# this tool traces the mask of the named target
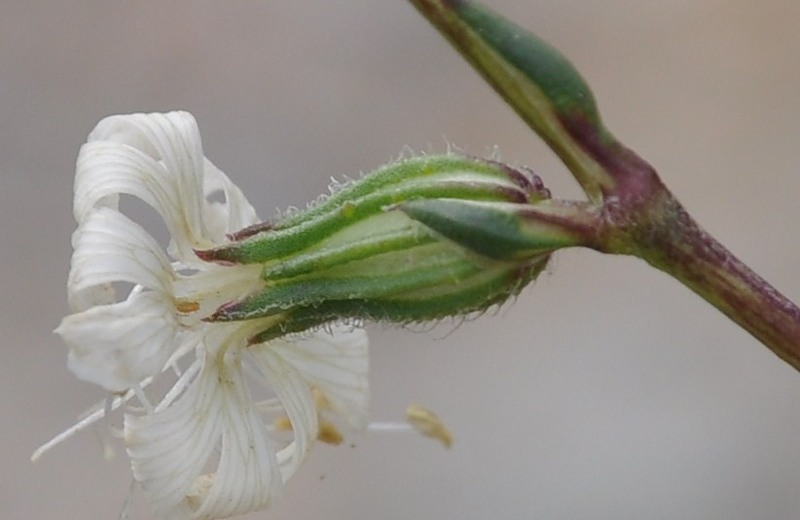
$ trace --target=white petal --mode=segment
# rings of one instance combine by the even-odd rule
[[[333,407],[344,416],[352,427],[359,428],[366,426],[368,419],[369,392],[368,381],[368,339],[365,330],[341,325],[334,325],[330,332],[316,331],[312,337],[295,340],[282,339],[271,342],[265,346],[292,366],[310,386],[315,387],[321,391]]]
[[[265,382],[275,393],[291,423],[294,440],[279,454],[278,459],[281,464],[282,476],[285,482],[294,473],[303,461],[318,433],[318,415],[309,386],[298,371],[280,355],[270,348],[272,344],[249,347],[248,353],[265,378]]]
[[[281,492],[282,485],[274,450],[247,390],[239,361],[234,358],[223,362],[208,358],[197,377],[177,400],[153,414],[139,416],[125,415],[125,439],[135,478],[157,514],[169,518],[222,518],[264,508]],[[220,453],[216,471],[206,474],[209,464],[213,465],[216,451]]]
[[[177,207],[174,190],[168,185],[170,176],[159,162],[136,148],[109,141],[91,141],[82,146],[78,155],[74,185],[73,211],[75,219],[79,224],[94,208],[107,207],[118,210],[119,194],[125,194],[135,196],[158,210],[167,212]]]
[[[236,231],[259,222],[256,212],[249,203],[240,189],[230,181],[228,177],[206,158],[205,165],[204,191],[207,202],[203,212],[209,234],[209,239],[218,244],[223,243],[226,239],[225,235]],[[209,197],[217,192],[223,192],[225,202],[208,202]]]
[[[184,198],[184,210],[193,222],[199,220],[199,215],[202,190],[203,154],[199,129],[193,116],[187,112],[176,111],[167,113],[136,114],[111,116],[101,121],[89,135],[88,141],[108,141],[139,150],[164,166],[164,170],[177,180],[177,185],[191,190],[177,193]]]
[[[199,132],[196,123],[190,113],[174,112],[168,114],[139,114],[109,117],[99,123],[80,152],[76,168],[74,210],[76,220],[80,223],[95,206],[108,206],[116,208],[118,195],[127,194],[140,198],[159,212],[167,225],[179,259],[192,257],[192,248],[209,247],[201,216],[203,204],[203,158]]]
[[[118,194],[127,194],[140,199],[158,211],[172,232],[178,233],[188,241],[192,235],[199,235],[199,215],[192,215],[191,207],[200,204],[199,173],[196,182],[183,182],[181,177],[168,170],[163,163],[130,146],[108,141],[98,141],[85,144],[80,151],[76,168],[74,210],[76,221],[80,222],[85,215],[95,207],[106,206],[117,209]],[[188,209],[183,206],[190,203]]]
[[[164,293],[171,293],[172,269],[168,260],[155,240],[142,228],[117,211],[109,208],[99,208],[88,214],[86,218],[73,235],[74,250],[68,282],[68,295],[71,307],[75,311],[82,311],[93,305],[109,303],[106,293],[97,301],[86,295],[86,291],[98,286],[105,287],[114,282],[126,282],[139,285]]]
[[[163,293],[151,292],[133,292],[127,300],[114,304],[93,307],[85,311],[65,317],[56,331],[69,347],[69,368],[81,379],[95,383],[113,392],[121,392],[139,383],[142,379],[160,372],[168,358],[178,346],[176,340],[178,328],[172,309],[172,304]]]

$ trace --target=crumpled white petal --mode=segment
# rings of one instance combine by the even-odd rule
[[[164,366],[158,366],[174,352],[169,337],[178,333],[173,284],[177,269],[199,266],[212,271],[217,267],[203,263],[195,257],[192,247],[208,247],[223,242],[227,233],[257,222],[255,211],[238,188],[202,154],[199,130],[192,116],[181,111],[167,114],[139,114],[106,118],[98,124],[79,154],[75,183],[74,212],[79,225],[73,236],[74,252],[68,285],[68,299],[74,312],[91,311],[85,316],[73,315],[65,319],[57,330],[70,347],[70,368],[81,378],[101,384],[108,390],[121,391],[136,383],[136,379],[156,375]],[[119,211],[119,194],[133,195],[153,207],[163,218],[171,234],[170,252],[177,262],[173,265],[150,234]],[[113,284],[130,283],[162,294],[148,296],[144,302],[132,293],[126,302],[120,303]],[[99,334],[94,342],[89,337],[103,327],[102,320],[108,320],[106,330],[125,333],[120,342],[109,341],[109,334]],[[225,201],[208,200],[216,192],[222,192]],[[160,340],[142,349],[142,341],[148,338]],[[142,310],[140,315],[126,313]],[[114,304],[104,309],[97,306]]]
[[[107,207],[101,207],[89,213],[73,237],[74,253],[69,277],[68,294],[71,307],[78,312],[64,318],[56,331],[70,348],[69,367],[80,378],[100,385],[112,392],[121,392],[139,383],[142,379],[159,373],[175,348],[175,340],[179,329],[172,294],[172,269],[168,260],[152,237],[122,214]],[[136,285],[124,301],[118,302],[112,283],[124,282]]]
[[[118,208],[118,197],[122,194],[133,195],[153,207],[162,217],[171,235],[171,254],[186,259],[193,257],[192,248],[210,247],[201,213],[204,204],[203,189],[204,160],[198,128],[192,116],[184,112],[172,112],[167,114],[137,114],[126,116],[111,116],[101,121],[90,135],[87,143],[81,148],[76,169],[74,205],[75,218],[80,224],[92,209],[99,206]]]
[[[164,518],[222,518],[264,508],[282,491],[283,482],[279,473],[274,448],[247,388],[238,356],[230,352],[223,360],[208,358],[199,360],[202,366],[196,378],[175,401],[163,403],[155,413],[138,416],[127,414],[125,418],[125,441],[135,477],[156,513]],[[219,461],[213,460],[218,450]]]
[[[275,340],[262,348],[251,347],[253,355],[259,356],[266,352],[271,352],[293,367],[308,385],[319,390],[327,400],[333,409],[340,413],[353,428],[360,429],[366,426],[368,418],[369,395],[368,382],[368,339],[365,330],[342,325],[332,325],[330,333],[318,332],[299,341],[284,339]]]
[[[173,314],[167,311],[171,305],[163,293],[148,291],[132,293],[127,300],[118,303],[93,307],[86,311],[65,317],[56,331],[70,349],[68,361],[69,368],[81,379],[95,383],[112,392],[122,392],[136,385],[144,378],[158,374],[178,346],[177,335],[179,326]]]
[[[239,188],[231,182],[227,176],[208,160],[206,159],[204,165],[204,185],[205,205],[203,213],[207,234],[206,238],[215,244],[221,244],[226,240],[226,235],[242,229],[259,221],[255,211]],[[225,202],[209,201],[216,192],[222,192]]]
[[[68,283],[69,303],[74,313],[64,318],[56,330],[69,348],[69,367],[77,376],[128,398],[137,395],[143,410],[128,404],[123,434],[136,481],[159,518],[220,519],[269,506],[304,459],[318,435],[320,407],[342,414],[351,426],[364,427],[369,399],[367,337],[362,329],[341,326],[260,345],[249,345],[248,338],[274,323],[275,317],[227,324],[202,321],[220,305],[265,286],[258,265],[221,266],[200,260],[193,251],[225,244],[228,235],[259,221],[253,208],[229,178],[204,157],[195,118],[184,112],[108,117],[98,124],[79,154],[75,183],[74,214],[79,226],[73,236],[74,253]],[[123,195],[140,199],[161,215],[171,236],[166,252],[143,227],[123,214],[119,199]],[[153,397],[161,385],[153,384],[168,366],[174,368],[179,380],[160,397]],[[256,402],[248,386],[257,381],[276,396],[266,402]],[[288,416],[292,430],[277,432],[267,422],[275,413]],[[37,455],[99,418],[97,413],[37,451]],[[127,296],[115,292],[132,286]]]
[[[293,439],[278,455],[278,460],[281,465],[281,476],[286,481],[295,472],[304,459],[317,435],[318,429],[318,416],[313,397],[309,387],[295,367],[283,359],[280,355],[268,348],[254,350],[249,348],[250,358],[259,369],[264,379],[264,383],[273,389],[286,414],[292,426]]]
[[[74,250],[68,282],[68,297],[74,311],[82,311],[94,305],[100,305],[113,302],[104,300],[96,301],[83,295],[87,289],[119,282],[134,284],[166,294],[172,293],[172,270],[169,260],[161,250],[157,242],[145,230],[122,214],[108,208],[98,208],[90,213],[72,237]]]

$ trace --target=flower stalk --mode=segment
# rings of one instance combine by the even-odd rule
[[[576,69],[559,52],[537,37],[476,2],[465,0],[410,0],[414,5],[450,42],[517,113],[562,159],[584,191],[589,202],[572,205],[573,213],[565,219],[582,228],[582,245],[605,253],[633,255],[676,278],[745,329],[795,369],[800,370],[800,309],[750,269],[697,224],[662,182],[654,169],[645,161],[618,141],[604,126],[591,91]]]

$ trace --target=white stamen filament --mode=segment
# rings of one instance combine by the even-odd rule
[[[99,420],[107,416],[110,412],[115,410],[132,398],[135,394],[130,390],[122,396],[104,400],[95,404],[90,410],[96,409],[74,425],[66,430],[57,435],[34,451],[31,457],[31,461],[35,462],[48,451],[62,442],[90,426]],[[143,380],[140,387],[144,388],[154,381],[152,377]]]

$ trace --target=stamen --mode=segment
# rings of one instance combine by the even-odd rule
[[[152,414],[154,411],[152,406],[140,385],[136,384],[131,388],[139,401],[144,408],[147,414]]]
[[[43,454],[70,437],[94,423],[99,419],[103,417],[104,411],[103,409],[88,416],[84,419],[56,436],[44,444],[34,451],[31,457],[31,462],[36,462]]]
[[[412,404],[407,407],[406,412],[406,421],[423,435],[438,440],[447,448],[451,446],[453,441],[451,433],[435,413],[421,406]]]
[[[110,438],[115,431],[110,418],[112,410],[114,398],[110,396],[105,399],[105,405],[103,411],[103,421],[105,428],[100,429],[100,436],[103,447],[103,457],[106,461],[110,461],[114,459],[116,454]]]
[[[319,421],[319,429],[317,437],[318,440],[327,444],[334,445],[338,445],[342,443],[344,439],[343,435],[333,423],[326,421]]]
[[[134,393],[129,390],[124,394],[111,399],[110,409],[108,406],[108,399],[98,403],[89,410],[95,409],[71,427],[57,435],[34,451],[31,457],[31,462],[35,462],[45,453],[57,445],[93,424],[99,420],[107,416],[108,413],[117,409],[133,397]],[[152,382],[152,378],[147,378],[141,382],[141,387],[146,387]]]
[[[199,372],[202,367],[202,361],[198,359],[193,362],[179,378],[166,394],[156,408],[155,411],[160,412],[172,403],[184,390],[193,379],[195,375]]]
[[[132,480],[127,494],[123,502],[121,510],[117,520],[130,520],[130,510],[132,502],[133,496],[136,486],[136,481]]]
[[[180,299],[176,299],[175,303],[175,307],[178,312],[182,314],[189,314],[198,311],[200,308],[200,304],[197,302],[188,300]]]
[[[367,431],[370,432],[386,433],[403,432],[411,431],[412,429],[411,425],[407,423],[391,422],[372,422],[367,425]]]
[[[193,510],[199,509],[209,492],[214,482],[215,474],[203,474],[196,477],[189,491],[186,496],[187,505]]]
[[[273,422],[273,428],[277,431],[292,431],[292,425],[289,418],[286,416],[281,416],[276,418]]]
[[[433,412],[421,406],[412,404],[407,407],[406,412],[406,418],[407,422],[403,423],[395,422],[373,422],[368,424],[367,431],[387,433],[404,432],[415,430],[425,436],[437,440],[448,449],[452,444],[453,440],[451,432]]]

